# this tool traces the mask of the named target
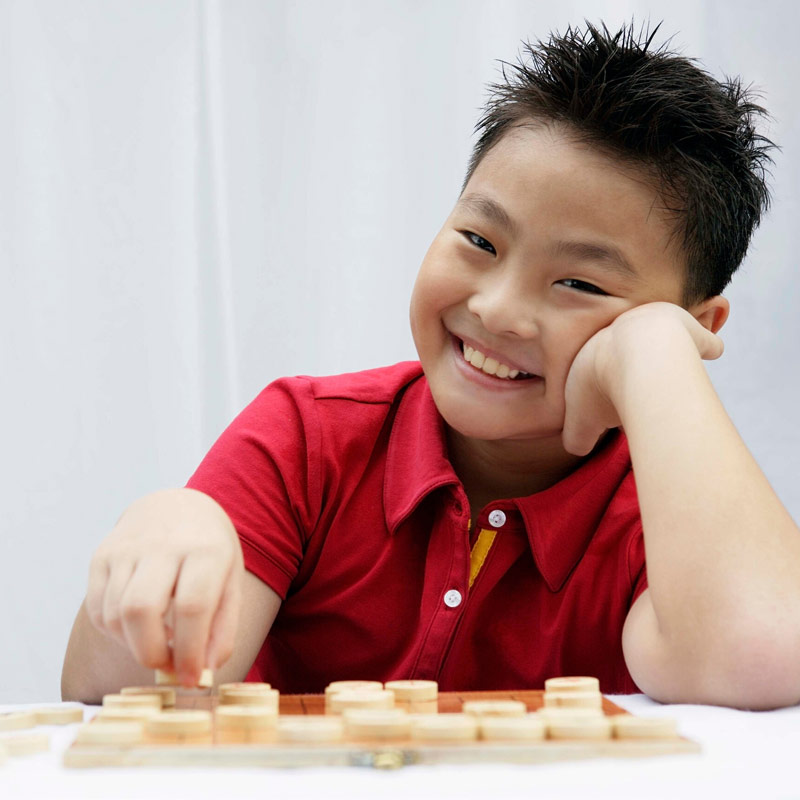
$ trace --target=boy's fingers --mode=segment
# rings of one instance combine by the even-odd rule
[[[241,583],[241,574],[233,567],[226,582],[219,607],[212,619],[206,662],[209,668],[216,669],[226,662],[233,652],[241,605],[242,588]]]
[[[104,630],[120,643],[127,647],[124,637],[121,621],[121,609],[120,600],[134,570],[134,562],[126,560],[120,560],[112,565],[104,594],[102,616]]]
[[[174,597],[175,622],[173,656],[174,665],[179,681],[184,685],[191,685],[196,682],[205,664],[212,615],[219,606],[227,571],[221,571],[219,562],[203,556],[188,555],[181,566]]]
[[[177,562],[170,559],[149,559],[139,562],[130,579],[121,600],[121,616],[122,628],[128,647],[140,664],[151,669],[168,668],[170,660],[170,655],[164,618],[176,580]]]

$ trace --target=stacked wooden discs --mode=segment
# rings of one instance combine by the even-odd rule
[[[275,741],[279,710],[279,692],[266,683],[240,683],[223,684],[219,688],[219,703],[214,714],[216,726],[217,741],[222,744],[246,743],[255,744]]]
[[[394,680],[386,682],[385,689],[393,692],[395,696],[395,707],[403,709],[410,713],[436,713],[438,709],[438,682],[430,680]]]

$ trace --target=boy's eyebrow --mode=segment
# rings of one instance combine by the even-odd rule
[[[596,244],[578,241],[563,241],[558,243],[555,249],[555,255],[571,257],[580,260],[590,260],[602,262],[613,272],[624,278],[639,278],[640,276],[620,250],[612,244]],[[502,206],[490,197],[479,193],[473,193],[462,197],[458,200],[457,205],[484,217],[500,226],[513,235],[518,234],[518,227]]]
[[[502,227],[510,233],[517,234],[517,226],[502,206],[490,197],[479,193],[473,193],[462,197],[458,200],[457,205],[486,218]]]
[[[611,271],[623,278],[632,279],[639,279],[640,275],[631,265],[620,250],[612,244],[605,244],[601,245],[578,241],[561,241],[555,247],[555,256],[565,256],[574,258],[578,260],[589,260],[602,262]]]

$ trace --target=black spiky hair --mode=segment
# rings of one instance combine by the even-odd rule
[[[674,214],[674,234],[680,237],[687,265],[683,299],[686,306],[721,293],[744,258],[752,234],[769,205],[770,196],[766,181],[773,142],[756,132],[757,119],[767,114],[737,77],[717,81],[694,61],[667,49],[670,42],[656,49],[650,49],[660,25],[636,34],[632,23],[611,34],[603,22],[599,28],[587,22],[585,30],[569,27],[563,35],[554,32],[546,42],[525,43],[518,64],[501,62],[503,82],[490,85],[490,97],[474,130],[480,135],[472,153],[464,186],[488,151],[511,129],[533,120],[564,125],[577,139],[641,167],[656,179],[666,208]]]

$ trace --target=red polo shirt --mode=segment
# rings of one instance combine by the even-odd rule
[[[626,439],[616,431],[575,472],[545,491],[524,498],[498,499],[482,509],[470,531],[468,500],[447,456],[444,426],[418,362],[407,362],[386,368],[335,377],[282,379],[268,386],[222,434],[187,485],[214,497],[229,514],[241,538],[246,567],[283,597],[283,605],[247,679],[268,681],[284,692],[319,692],[333,679],[436,678],[443,690],[540,688],[547,677],[574,674],[597,675],[604,693],[637,691],[622,658],[621,635],[627,611],[646,585],[642,529]]]

